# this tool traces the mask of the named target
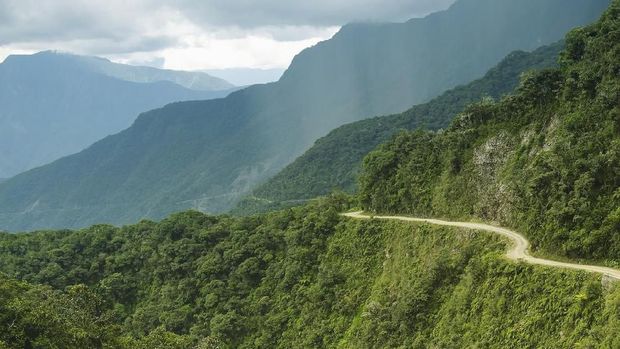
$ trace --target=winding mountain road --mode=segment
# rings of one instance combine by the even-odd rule
[[[620,270],[606,267],[569,263],[544,259],[531,256],[529,252],[530,244],[528,240],[522,235],[516,232],[503,228],[480,223],[462,222],[455,222],[432,219],[415,218],[402,216],[372,216],[363,214],[363,212],[352,212],[350,213],[344,213],[343,216],[356,219],[369,219],[394,220],[410,222],[422,222],[437,225],[458,227],[491,232],[509,238],[513,244],[506,253],[506,257],[512,260],[519,261],[523,261],[532,264],[563,268],[582,270],[588,272],[599,273],[620,281]]]

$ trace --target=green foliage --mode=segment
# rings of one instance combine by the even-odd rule
[[[400,130],[413,130],[419,128],[434,130],[446,128],[454,117],[468,104],[479,100],[485,96],[498,98],[510,92],[518,85],[520,75],[529,70],[537,70],[555,66],[560,51],[563,46],[561,42],[540,48],[530,53],[520,51],[512,52],[482,78],[465,85],[448,91],[427,103],[415,106],[402,114],[372,118],[341,126],[316,142],[314,146],[275,176],[254,190],[254,195],[246,198],[239,203],[233,213],[242,214],[270,211],[284,207],[303,204],[306,199],[328,194],[336,188],[351,193],[357,189],[356,182],[364,156],[380,144],[388,140]]]
[[[360,182],[360,197],[363,208],[377,211],[463,218],[474,217],[503,223],[527,233],[536,248],[552,254],[601,260],[617,264],[620,260],[620,226],[618,220],[620,201],[620,108],[620,77],[619,3],[615,0],[599,23],[572,32],[567,36],[566,49],[562,55],[560,68],[524,75],[521,85],[513,96],[505,97],[498,102],[488,99],[468,107],[445,132],[437,133],[422,132],[401,134],[368,156]]]
[[[616,298],[619,290],[617,286],[602,286],[599,277],[509,262],[499,255],[502,247],[496,239],[461,230],[433,229],[422,225],[413,231],[405,226],[395,224],[390,227],[391,239],[387,244],[382,271],[372,283],[372,292],[340,343],[342,348],[543,348],[607,348],[606,341],[615,340],[617,327],[617,313],[612,317],[616,323],[610,323],[605,313]]]
[[[36,286],[10,279],[4,275],[0,274],[0,335],[0,348],[106,348],[118,346],[117,337],[120,333],[120,326],[114,324],[111,312],[103,310],[102,301],[92,290],[83,285],[69,286],[65,292],[53,290],[48,286]]]
[[[65,291],[57,291],[47,286],[36,286],[4,278],[0,279],[0,327],[10,329],[0,334],[0,347],[65,348],[320,348],[440,347],[451,348],[476,347],[503,348],[516,344],[521,347],[568,348],[613,348],[620,328],[620,288],[592,274],[518,264],[503,259],[504,244],[498,237],[468,230],[372,220],[360,221],[338,216],[349,204],[339,196],[297,208],[250,218],[214,217],[192,212],[175,215],[160,223],[144,222],[122,228],[98,226],[75,232],[46,232],[0,236],[0,268],[29,281],[40,280],[39,265],[57,264],[63,272],[44,279]],[[59,251],[75,251],[67,259]],[[78,280],[90,285],[69,286]],[[63,274],[77,277],[70,281]]]
[[[61,290],[79,283],[87,284],[101,299],[89,299],[85,293],[75,308],[95,313],[113,314],[118,324],[122,324],[124,337],[121,344],[130,347],[168,347],[187,348],[189,344],[201,347],[237,347],[253,333],[272,341],[278,328],[263,325],[269,316],[263,312],[272,309],[274,319],[280,317],[292,323],[295,317],[287,311],[293,305],[302,306],[303,299],[290,300],[275,307],[269,297],[277,291],[285,295],[305,278],[315,278],[317,261],[340,219],[338,214],[349,206],[349,197],[333,196],[302,209],[266,216],[242,219],[206,216],[197,212],[179,213],[159,223],[144,221],[136,225],[119,228],[102,225],[79,231],[44,232],[0,235],[0,268],[12,276],[33,283],[44,283]],[[69,295],[83,290],[78,286],[69,290]],[[98,323],[85,319],[77,323]],[[55,308],[48,312],[60,312]]]

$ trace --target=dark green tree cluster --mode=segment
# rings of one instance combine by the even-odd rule
[[[379,212],[396,212],[430,216],[473,217],[499,222],[517,228],[530,236],[535,247],[550,253],[572,257],[606,260],[610,263],[620,263],[620,3],[616,0],[598,23],[571,32],[567,37],[559,68],[526,75],[516,93],[497,102],[487,99],[468,107],[445,132],[434,133],[422,132],[403,133],[367,156],[361,182],[360,198],[364,208]]]
[[[78,231],[41,232],[22,234],[0,233],[0,269],[13,277],[34,284],[45,284],[61,290],[85,283],[98,297],[92,306],[101,303],[101,310],[122,329],[123,341],[132,347],[148,346],[151,342],[179,343],[178,348],[219,342],[236,348],[252,335],[263,337],[253,339],[267,347],[274,345],[277,333],[293,322],[294,314],[288,312],[292,303],[300,307],[305,298],[280,299],[271,297],[276,293],[287,298],[302,278],[317,278],[316,262],[340,219],[338,214],[349,205],[349,198],[340,196],[324,200],[304,209],[255,218],[212,217],[195,212],[179,213],[159,223],[144,221],[136,225],[119,228],[101,225]],[[45,309],[54,316],[63,310],[58,306]],[[54,331],[43,323],[48,337]],[[75,320],[77,324],[98,322]],[[62,319],[69,319],[71,315],[62,313]],[[118,330],[110,335],[120,335]]]
[[[115,324],[110,312],[106,310],[101,298],[96,295],[94,291],[83,285],[77,285],[69,286],[65,292],[57,291],[48,286],[33,285],[11,279],[0,273],[0,348],[101,348],[120,345],[119,338],[121,327]]]

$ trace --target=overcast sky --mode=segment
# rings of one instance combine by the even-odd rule
[[[343,24],[354,21],[402,21],[446,8],[455,0],[176,0],[0,0],[0,62],[10,53],[29,53],[51,49],[106,57],[119,62],[187,70],[237,68],[286,68],[294,55],[304,48],[331,37]]]

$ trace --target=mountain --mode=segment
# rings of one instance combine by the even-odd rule
[[[448,91],[437,97],[427,103],[415,106],[404,113],[367,119],[341,126],[318,140],[311,148],[276,175],[256,188],[251,196],[241,201],[233,212],[246,214],[291,204],[299,204],[310,199],[327,194],[336,189],[352,193],[356,190],[359,171],[363,158],[380,144],[388,140],[400,130],[410,130],[421,128],[436,130],[446,128],[457,114],[466,106],[485,97],[498,98],[513,91],[518,85],[521,74],[530,70],[538,70],[556,65],[563,43],[557,43],[540,48],[530,53],[517,51],[510,54],[480,79]]]
[[[571,28],[594,20],[608,4],[608,0],[527,0],[460,0],[446,11],[404,23],[388,24],[354,24],[345,26],[332,38],[300,53],[277,83],[258,85],[230,94],[227,98],[198,102],[176,103],[141,115],[129,129],[100,141],[82,152],[20,175],[0,184],[0,227],[9,230],[21,230],[42,227],[78,227],[98,222],[121,224],[135,221],[143,217],[159,219],[171,212],[191,208],[212,212],[227,210],[258,183],[274,174],[312,145],[315,140],[337,126],[371,116],[397,112],[424,101],[447,89],[479,77],[514,49],[532,50],[541,45],[557,41]]]
[[[94,142],[110,134],[116,133],[129,126],[140,112],[162,106],[172,101],[216,98],[226,96],[232,85],[203,73],[177,72],[118,64],[99,58],[64,54],[47,51],[32,55],[15,55],[7,57],[0,67],[0,150],[0,177],[9,177],[32,168],[43,165],[59,158],[82,150]],[[180,85],[197,88],[190,89]]]
[[[527,234],[531,241],[533,250],[548,255],[595,260],[617,266],[620,259],[620,111],[620,1],[615,1],[599,23],[570,33],[566,40],[566,50],[562,53],[559,67],[526,76],[515,94],[496,101],[487,99],[464,110],[445,131],[440,133],[419,131],[403,133],[366,157],[360,181],[360,200],[363,208],[375,212],[396,212],[413,215],[482,220],[496,222]]]
[[[213,216],[193,211],[174,214],[160,222],[145,221],[121,227],[98,225],[79,230],[45,231],[0,235],[0,348],[211,348],[552,348],[620,348],[620,286],[615,278],[551,265],[536,265],[505,258],[510,245],[508,238],[461,227],[378,219],[354,220],[340,214],[360,204],[370,211],[434,216],[495,219],[521,226],[536,243],[534,254],[574,256],[615,266],[620,265],[620,182],[620,109],[620,0],[615,0],[598,23],[569,33],[558,67],[526,74],[516,92],[497,101],[487,98],[466,108],[443,132],[424,131],[403,132],[365,157],[358,198],[336,193],[299,207],[249,217]]]
[[[74,66],[81,66],[87,70],[126,81],[145,83],[164,81],[168,81],[192,90],[207,91],[213,91],[230,90],[236,86],[225,80],[203,72],[180,71],[156,68],[144,66],[137,66],[115,63],[103,58],[88,56],[80,56],[68,54],[54,53],[66,60],[70,60]]]

